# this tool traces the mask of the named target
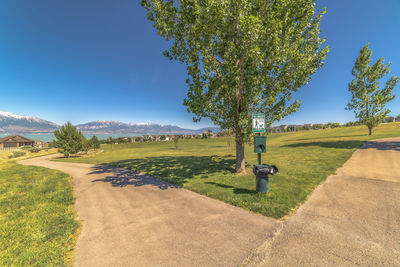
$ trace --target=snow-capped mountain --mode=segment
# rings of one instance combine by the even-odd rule
[[[89,134],[98,134],[102,133],[109,134],[128,134],[132,133],[147,134],[197,134],[209,129],[215,132],[221,131],[218,127],[213,127],[198,129],[186,129],[172,125],[165,125],[146,123],[141,123],[131,124],[115,121],[93,121],[88,123],[76,125],[76,126],[81,132]],[[31,116],[18,115],[8,112],[0,111],[0,133],[47,133],[52,133],[61,126],[46,120]]]
[[[85,133],[117,133],[121,134],[126,133],[131,133],[154,134],[190,134],[201,133],[208,128],[200,129],[196,130],[190,129],[185,129],[177,126],[171,125],[165,125],[145,123],[127,124],[127,123],[111,121],[94,121],[88,123],[76,125],[78,129]],[[210,129],[215,131],[219,129],[215,127],[210,128]]]
[[[19,115],[8,112],[0,111],[0,132],[13,133],[17,133],[52,132],[60,126],[52,122],[42,119],[36,117],[30,116]]]

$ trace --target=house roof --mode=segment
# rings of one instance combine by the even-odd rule
[[[26,138],[22,136],[16,135],[12,136],[8,136],[1,138],[0,139],[0,143],[4,143],[19,142],[34,142],[33,140]]]

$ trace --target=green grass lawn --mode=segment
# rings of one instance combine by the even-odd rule
[[[175,149],[172,142],[139,143],[112,145],[103,145],[104,152],[93,156],[82,158],[71,158],[67,161],[115,165],[129,168],[138,172],[145,173],[194,191],[270,217],[281,218],[289,214],[305,201],[310,194],[317,186],[346,162],[355,150],[361,146],[365,141],[378,138],[400,136],[400,122],[380,125],[372,136],[368,136],[368,131],[366,127],[352,127],[277,134],[270,134],[267,138],[267,153],[263,155],[263,163],[273,164],[279,167],[279,173],[275,176],[270,176],[269,193],[265,194],[255,192],[255,176],[251,173],[252,165],[258,161],[251,145],[246,147],[246,159],[249,175],[237,175],[233,173],[235,161],[235,150],[233,138],[223,138],[192,140],[179,140],[179,149]]]
[[[12,160],[0,160],[0,266],[49,266],[72,265],[73,251],[75,245],[79,227],[79,223],[75,220],[76,215],[72,208],[74,201],[72,190],[71,177],[61,172],[39,167],[19,165]],[[34,154],[39,155],[44,153]]]

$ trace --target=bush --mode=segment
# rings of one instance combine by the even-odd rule
[[[12,156],[16,158],[16,157],[20,157],[25,155],[27,153],[23,151],[14,151]]]
[[[41,149],[36,147],[32,148],[29,150],[31,153],[37,153],[41,151]]]

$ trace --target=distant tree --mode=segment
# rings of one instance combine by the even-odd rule
[[[399,81],[399,77],[393,76],[387,81],[384,88],[379,89],[379,79],[383,78],[386,74],[390,73],[390,69],[391,63],[386,65],[382,62],[385,60],[381,58],[370,67],[372,51],[369,48],[369,44],[366,44],[361,50],[352,70],[353,80],[349,83],[348,88],[352,96],[351,100],[347,105],[346,109],[354,111],[356,116],[359,120],[359,122],[367,126],[369,130],[369,135],[372,135],[372,129],[382,123],[390,110],[384,106],[395,97],[393,90]]]
[[[396,121],[399,121],[400,123],[400,114],[396,117]]]
[[[90,140],[86,139],[83,135],[82,138],[82,151],[86,154],[87,154],[91,147],[91,145]]]
[[[179,61],[187,65],[189,91],[184,103],[194,115],[194,121],[199,121],[206,116],[223,129],[230,129],[235,133],[236,147],[236,173],[246,173],[244,153],[245,143],[251,140],[251,113],[265,113],[267,126],[299,109],[300,101],[292,101],[292,93],[309,82],[311,76],[322,66],[329,49],[321,46],[325,40],[320,37],[320,21],[325,11],[315,14],[315,0],[295,0],[277,1],[273,0],[255,1],[246,0],[228,1],[183,1],[161,0],[142,0],[142,6],[147,9],[149,19],[160,35],[170,42],[171,48],[163,54],[171,59]]]
[[[353,122],[351,121],[346,123],[342,126],[347,127],[356,126],[356,122]]]
[[[161,135],[160,138],[161,142],[162,141],[166,140],[166,136],[165,135]]]
[[[173,137],[173,141],[176,149],[178,149],[178,143],[180,138],[179,135],[174,135]]]
[[[69,121],[59,129],[55,131],[54,134],[56,138],[54,142],[54,147],[58,148],[60,153],[61,153],[65,154],[63,155],[68,158],[71,155],[69,154],[73,154],[77,153],[82,150],[84,137],[81,133],[81,132],[76,129]]]
[[[94,149],[95,150],[99,148],[100,148],[100,142],[97,137],[96,135],[93,135],[89,141],[90,145],[90,147]]]

